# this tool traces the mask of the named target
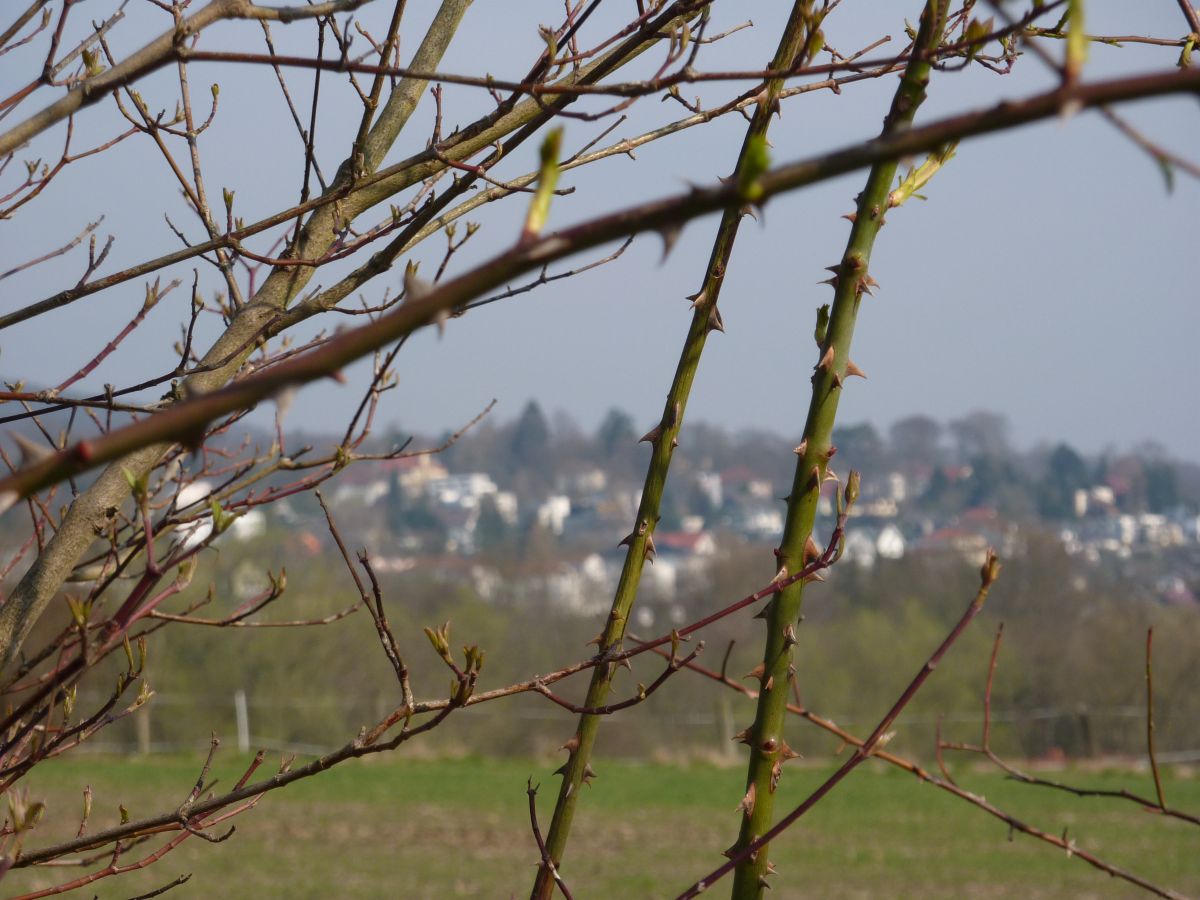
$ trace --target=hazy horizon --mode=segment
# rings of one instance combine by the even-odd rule
[[[1028,453],[1065,444],[1085,457],[1136,454],[1157,444],[1173,461],[1200,465],[1200,458],[1181,456],[1150,438],[1132,436],[1129,443],[1089,447],[1062,435],[1047,435],[1026,439],[1013,428],[1013,423],[1005,417],[1009,447],[1017,453]],[[534,397],[528,397],[517,402],[506,404],[499,401],[476,425],[507,426],[518,420],[526,405],[532,401],[540,407],[553,433],[557,434],[564,424],[591,439],[609,411],[614,409],[632,415],[631,411],[617,404],[587,419],[580,419],[564,408],[550,406]],[[381,440],[390,429],[404,438],[435,440],[462,429],[473,416],[461,421],[448,422],[440,426],[419,426],[397,419],[382,419],[372,433],[373,440]],[[731,434],[758,433],[787,440],[800,436],[802,423],[798,423],[790,430],[775,429],[758,424],[734,425],[689,415],[681,433],[681,452],[686,452],[686,435],[688,427],[719,428]],[[895,422],[914,416],[928,416],[945,428],[941,444],[948,449],[954,445],[948,425],[960,416],[942,417],[915,411],[883,422],[865,419],[839,420],[834,430],[849,429],[870,424],[886,442],[891,427]],[[343,429],[331,426],[325,431],[312,421],[302,422],[288,418],[285,422],[285,433],[339,439]],[[273,418],[258,412],[247,420],[259,429],[274,430]],[[634,425],[639,434],[656,424],[654,418],[644,421],[635,417]],[[997,413],[987,408],[977,408],[965,413]],[[469,439],[469,430],[462,439]]]

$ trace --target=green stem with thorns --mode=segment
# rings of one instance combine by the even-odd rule
[[[820,495],[834,451],[831,436],[844,379],[859,372],[849,361],[849,350],[862,295],[873,283],[867,274],[871,251],[883,222],[898,163],[892,159],[873,165],[860,195],[845,253],[834,271],[835,297],[826,322],[818,321],[819,360],[812,381],[812,394],[787,507],[784,531],[776,566],[788,572],[800,571],[815,548],[811,537]],[[802,602],[803,582],[798,582],[776,595],[766,610],[767,629],[755,721],[742,735],[751,748],[739,838],[731,850],[736,855],[769,830],[781,768],[791,754],[782,735],[790,682],[793,676],[792,649]],[[884,123],[883,137],[908,128],[924,98],[931,68],[928,54],[937,47],[943,32],[948,0],[928,0],[914,45],[912,58],[905,70]],[[736,900],[755,900],[761,896],[770,870],[766,846],[751,854],[736,868],[732,896]]]
[[[727,208],[723,214],[699,291],[691,297],[694,312],[660,422],[641,440],[650,443],[652,452],[645,478],[635,525],[623,542],[628,548],[609,616],[598,639],[599,653],[605,653],[622,642],[646,560],[654,558],[653,536],[671,461],[698,365],[710,331],[723,329],[717,305],[722,283],[745,207]],[[566,743],[570,755],[561,770],[562,782],[545,842],[555,869],[562,864],[580,789],[594,775],[590,763],[602,716],[582,714],[573,737]],[[766,170],[765,135],[785,82],[780,78],[767,82],[743,141],[733,179],[749,201],[758,189],[757,179]],[[806,61],[819,49],[820,16],[813,13],[813,0],[796,0],[770,68],[786,69],[802,58]],[[584,704],[592,709],[605,705],[617,663],[595,667]],[[530,896],[536,900],[548,900],[555,890],[554,869],[544,862],[540,867]],[[669,231],[663,233],[667,251],[675,234]]]

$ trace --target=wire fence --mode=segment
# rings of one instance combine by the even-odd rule
[[[124,727],[107,730],[102,738],[84,746],[93,752],[155,754],[185,752],[208,747],[210,727],[245,754],[258,749],[304,756],[321,755],[342,745],[346,721],[375,722],[389,711],[385,702],[331,697],[263,696],[241,688],[228,695],[180,692],[155,693],[152,706],[141,708]],[[1146,708],[1136,705],[1102,707],[1049,707],[991,710],[994,739],[1022,756],[1062,759],[1120,756],[1135,764],[1143,749]],[[728,736],[736,731],[729,703],[723,700],[708,710],[657,709],[648,715],[613,717],[617,753],[642,755],[666,744],[681,750],[708,750],[725,757],[737,753]],[[473,708],[469,714],[478,731],[495,737],[482,745],[491,755],[512,755],[531,752],[562,738],[563,714],[531,697],[516,699],[503,709]],[[930,740],[936,728],[969,741],[978,735],[985,719],[980,711],[932,715],[913,711],[898,723],[908,733],[910,753],[934,746]],[[1200,763],[1200,748],[1161,743],[1155,759],[1164,764]],[[876,722],[860,716],[821,713],[849,731],[869,731]],[[796,726],[802,737],[817,746],[823,735],[818,729]],[[1156,730],[1170,735],[1171,717],[1156,715]],[[310,719],[327,722],[327,733],[313,734]],[[648,745],[636,738],[649,731],[663,739]],[[477,750],[460,731],[458,749]],[[433,740],[434,751],[448,749],[446,744]],[[102,699],[81,695],[80,703]]]

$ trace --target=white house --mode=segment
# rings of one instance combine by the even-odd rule
[[[477,507],[483,495],[498,493],[498,487],[488,474],[475,472],[450,474],[440,478],[430,479],[425,486],[426,494],[436,502],[448,506],[459,506],[470,509]]]
[[[536,514],[538,524],[549,530],[556,535],[562,536],[565,523],[571,512],[570,498],[565,495],[552,495],[544,500],[537,509]]]

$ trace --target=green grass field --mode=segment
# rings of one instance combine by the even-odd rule
[[[544,825],[552,805],[555,763],[502,760],[408,760],[397,758],[350,764],[268,796],[258,808],[238,818],[234,837],[216,846],[192,837],[153,867],[70,893],[71,897],[129,898],[191,871],[193,879],[167,895],[229,898],[413,898],[526,896],[537,857],[527,818],[526,777],[543,782],[540,807]],[[1017,834],[1010,843],[1005,826],[975,808],[877,762],[862,768],[775,844],[771,855],[779,869],[771,898],[1136,897],[1139,892],[1042,843]],[[736,830],[741,770],[702,766],[603,762],[579,814],[564,875],[577,898],[670,897],[719,863]],[[964,770],[956,774],[961,784],[1052,834],[1067,828],[1080,846],[1186,894],[1200,894],[1200,828],[1145,813],[1132,803],[1075,798]],[[200,760],[192,757],[90,758],[46,764],[30,779],[31,798],[48,802],[47,816],[27,845],[33,848],[75,833],[83,785],[91,783],[95,797],[90,831],[117,823],[120,803],[136,818],[176,806],[194,783]],[[0,886],[4,897],[59,883],[80,870],[11,871]],[[788,809],[832,769],[808,765],[787,771],[780,789],[780,809]],[[1076,783],[1152,791],[1146,776],[1126,773],[1067,772]],[[1167,776],[1168,800],[1183,809],[1200,810],[1200,780]],[[231,753],[214,771],[226,787],[238,777]]]

